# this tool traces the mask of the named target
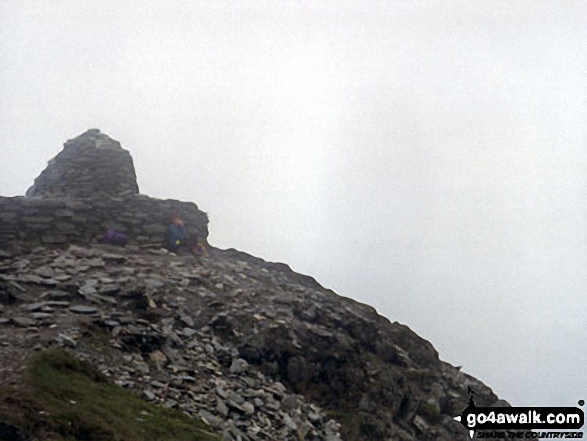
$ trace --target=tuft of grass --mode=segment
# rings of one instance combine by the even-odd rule
[[[207,431],[203,424],[177,411],[143,401],[128,391],[112,383],[91,364],[77,359],[64,350],[48,350],[35,355],[29,362],[23,385],[16,388],[0,390],[0,419],[21,428],[27,434],[47,440],[59,441],[81,440],[98,441],[220,441],[220,437]]]

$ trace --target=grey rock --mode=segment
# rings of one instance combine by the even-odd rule
[[[98,310],[94,307],[83,305],[74,305],[76,306],[72,306],[69,308],[72,312],[82,314],[92,315],[98,313]]]
[[[155,395],[151,390],[147,389],[146,388],[143,392],[142,396],[148,401],[152,401],[155,400],[156,396]]]
[[[206,410],[202,409],[199,412],[199,414],[200,418],[208,425],[214,428],[219,427],[221,423],[221,419],[215,416],[211,413]]]
[[[180,314],[180,319],[187,327],[192,328],[194,327],[194,322],[192,318],[187,315],[183,314],[181,316]]]
[[[184,328],[183,328],[181,332],[184,336],[189,338],[196,334],[197,332],[196,330],[186,327]]]
[[[93,295],[97,293],[97,289],[93,286],[95,285],[85,284],[83,286],[79,288],[78,292],[83,298],[88,297]]]
[[[73,298],[73,294],[64,291],[56,290],[54,291],[50,291],[44,294],[43,297],[45,297],[51,300],[62,301],[64,301]]]
[[[29,312],[40,311],[46,306],[46,303],[44,302],[40,302],[31,304],[24,305],[23,304],[22,309]]]
[[[105,266],[105,263],[103,259],[99,258],[95,258],[85,261],[86,266],[87,265],[91,268],[100,268]]]
[[[53,308],[66,308],[70,306],[70,302],[66,301],[62,301],[52,300],[53,301],[48,301],[44,302],[45,306],[47,306]]]
[[[236,374],[240,374],[246,372],[248,368],[248,363],[243,359],[234,359],[229,369],[231,373]]]
[[[228,407],[227,406],[223,400],[218,399],[216,408],[218,412],[222,415],[226,417],[228,415],[229,411]]]
[[[23,317],[14,317],[11,319],[13,324],[18,327],[31,327],[35,325],[36,324],[35,320],[29,318]]]
[[[254,413],[254,406],[250,403],[247,402],[239,403],[232,399],[228,399],[226,402],[227,406],[238,410],[242,412],[247,414],[251,414]]]
[[[120,285],[115,283],[111,283],[113,284],[108,284],[101,286],[98,290],[99,293],[103,295],[114,295],[120,291]]]
[[[52,278],[54,275],[54,271],[50,268],[46,266],[42,267],[41,267],[35,270],[35,274],[36,274],[44,278]]]
[[[241,404],[240,405],[245,413],[248,415],[251,415],[255,413],[255,406],[251,403],[247,401],[246,401]]]
[[[286,426],[290,429],[294,431],[297,430],[298,426],[292,419],[288,414],[284,414],[283,417],[283,421]]]
[[[77,346],[77,342],[71,337],[65,334],[60,333],[57,338],[57,341],[63,345],[72,348],[76,348]]]
[[[177,407],[178,403],[176,400],[168,400],[162,405],[166,408],[170,408],[169,409]]]
[[[430,427],[428,423],[424,420],[424,418],[419,415],[416,415],[413,420],[413,422],[417,429],[421,432],[426,432],[429,428]]]

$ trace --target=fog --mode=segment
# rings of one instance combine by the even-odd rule
[[[307,1],[51,1],[3,0],[0,4],[0,196],[22,195],[66,140],[95,127],[120,142],[133,155],[141,192],[156,197],[193,201],[210,216],[210,243],[221,248],[233,247],[268,260],[286,262],[296,271],[314,276],[324,286],[372,306],[392,321],[400,321],[434,344],[442,359],[477,377],[514,406],[574,406],[587,396],[587,203],[587,4],[580,0],[395,1],[391,2]]]

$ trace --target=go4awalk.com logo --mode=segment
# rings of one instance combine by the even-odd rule
[[[474,392],[470,389],[470,395],[469,406],[458,416],[454,418],[467,428],[472,439],[476,431],[480,431],[478,438],[528,438],[583,438],[583,432],[548,432],[556,430],[578,430],[583,427],[585,417],[582,409],[575,407],[506,407],[500,408],[476,407],[473,396]],[[530,432],[531,429],[543,430],[540,432]],[[580,401],[578,405],[583,406],[584,402]],[[521,430],[528,430],[528,432],[517,432]]]

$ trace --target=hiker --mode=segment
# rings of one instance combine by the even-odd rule
[[[169,251],[176,252],[182,250],[186,251],[197,257],[208,257],[209,253],[204,245],[199,243],[198,236],[195,234],[189,234],[181,218],[175,213],[174,213],[170,224],[168,228],[167,242]]]
[[[168,250],[175,252],[180,248],[185,246],[188,238],[188,234],[184,224],[180,217],[174,212],[171,223],[168,228],[167,238],[168,242]]]

